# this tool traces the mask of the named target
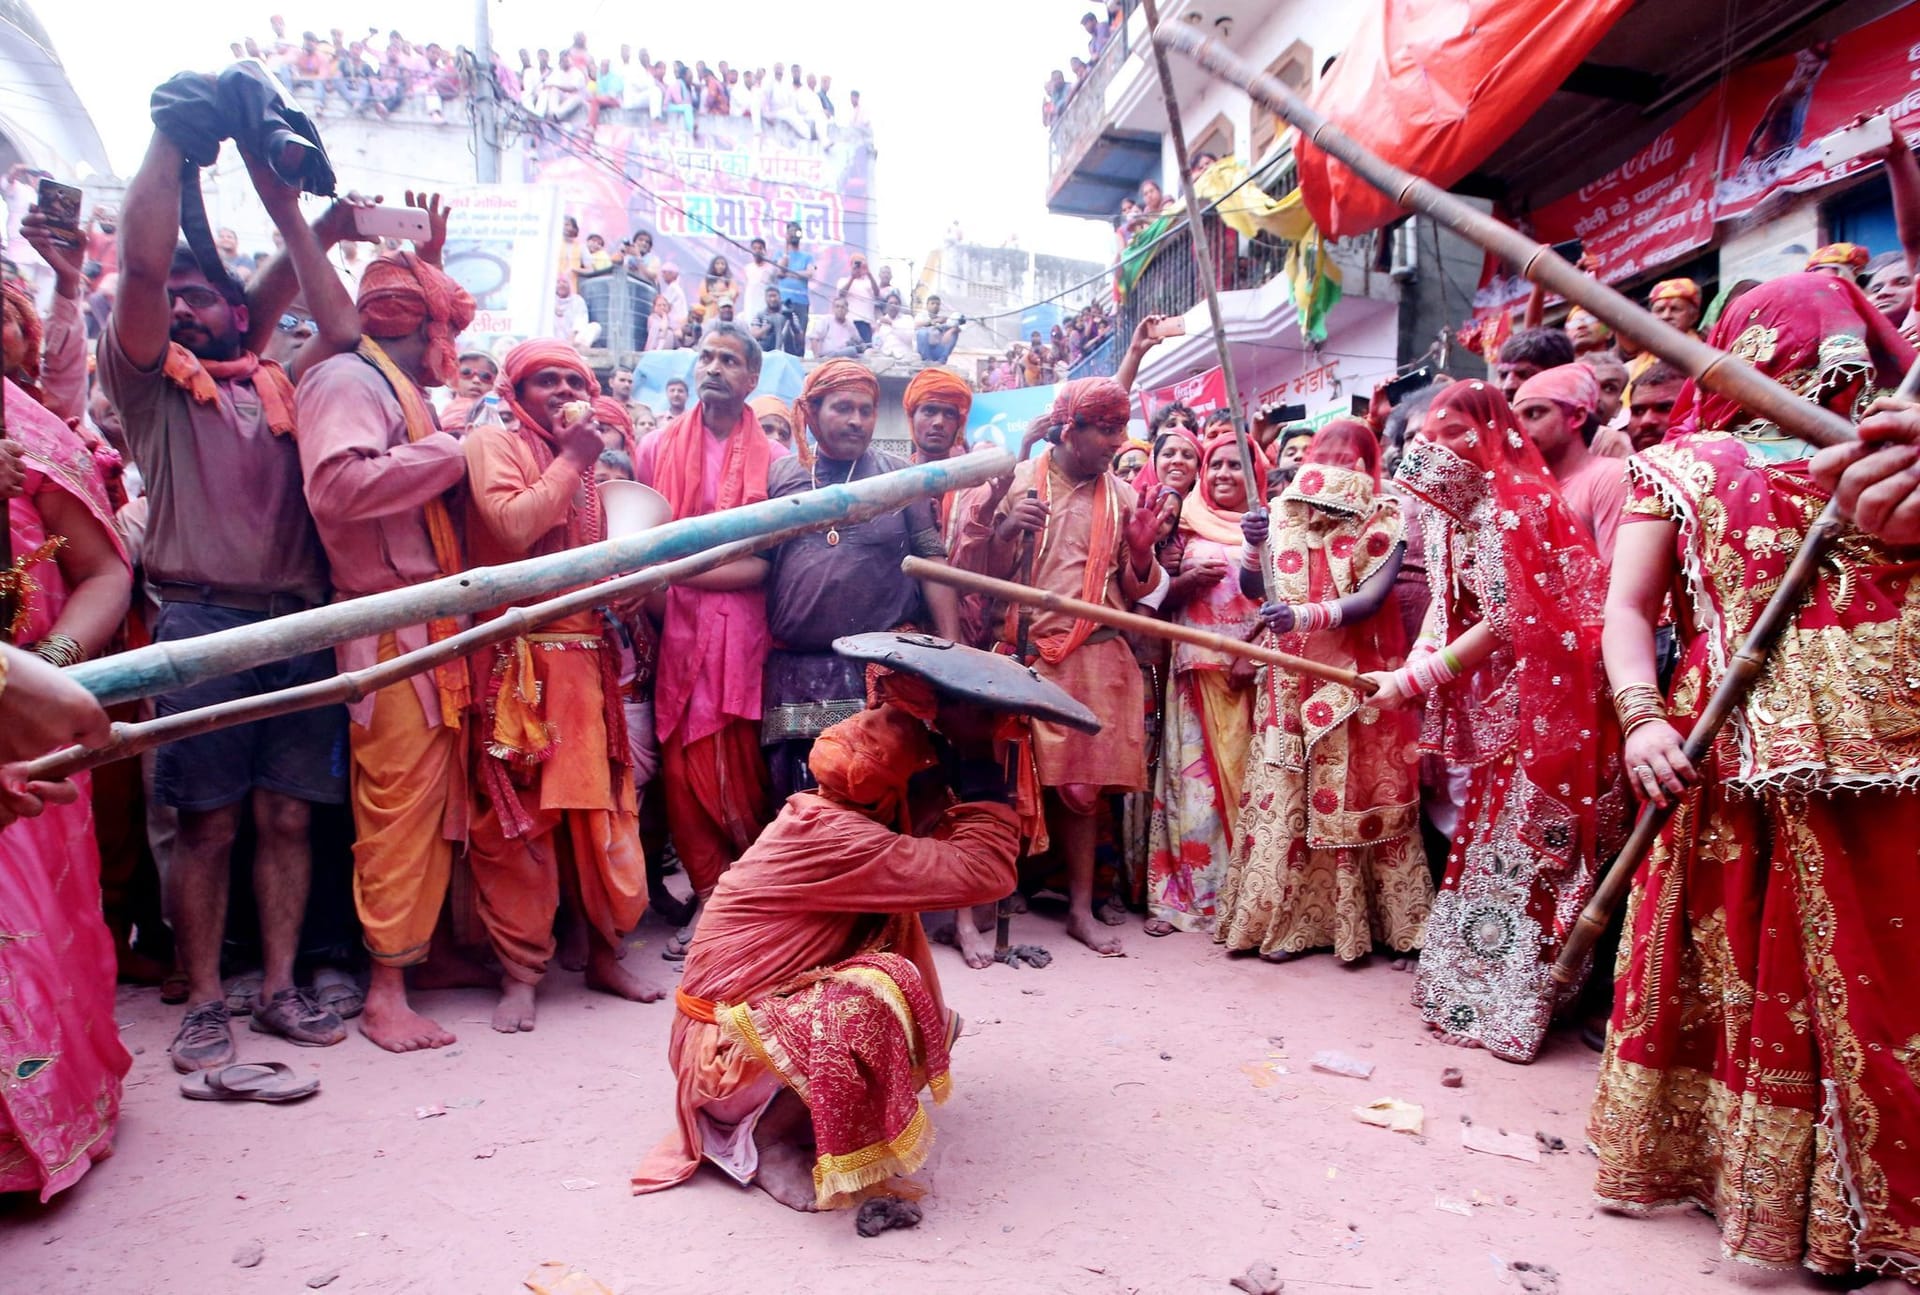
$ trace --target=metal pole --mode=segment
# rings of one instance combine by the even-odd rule
[[[471,108],[473,115],[476,138],[475,156],[477,180],[482,183],[497,183],[500,179],[499,121],[495,99],[497,84],[494,77],[495,62],[491,39],[489,0],[475,0],[475,40],[474,53],[476,64]]]
[[[1159,43],[1149,41],[1167,113],[1169,135],[1174,147],[1195,261],[1209,310],[1213,339],[1223,373],[1236,442],[1246,482],[1246,507],[1250,511],[1258,507],[1260,488],[1236,375],[1225,332],[1211,247],[1208,243],[1199,204],[1193,186],[1187,145],[1167,55]],[[1150,34],[1160,28],[1156,0],[1142,0]],[[1266,588],[1266,547],[1262,544],[1258,568],[1263,592]]]

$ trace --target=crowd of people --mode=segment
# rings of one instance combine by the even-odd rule
[[[829,145],[842,138],[870,137],[871,120],[857,89],[837,101],[832,75],[804,71],[798,63],[747,70],[726,62],[656,60],[645,47],[621,44],[618,58],[592,51],[583,31],[556,55],[547,48],[495,54],[493,74],[500,92],[533,120],[560,129],[594,131],[603,120],[634,125],[663,121],[690,135],[699,134],[701,118],[745,118],[756,132],[773,132],[788,143]],[[445,121],[448,103],[473,93],[474,60],[465,48],[411,42],[397,30],[353,36],[338,28],[292,35],[283,16],[274,15],[268,36],[231,42],[233,57],[258,59],[319,114],[390,116],[403,111],[422,113],[435,122]]]
[[[1562,1019],[1604,1052],[1590,1125],[1602,1200],[1627,1212],[1690,1201],[1712,1209],[1736,1258],[1832,1271],[1897,1266],[1920,1227],[1915,1009],[1897,973],[1917,953],[1906,817],[1920,817],[1911,546],[1920,543],[1920,404],[1890,395],[1912,367],[1914,246],[1861,289],[1862,251],[1823,247],[1802,272],[1706,296],[1690,279],[1655,286],[1651,313],[1744,359],[1860,438],[1819,452],[1782,419],[1702,387],[1581,312],[1506,337],[1484,376],[1443,376],[1356,419],[1249,429],[1168,404],[1131,440],[1136,378],[1159,330],[1142,319],[1111,376],[1066,381],[1004,476],[790,539],[642,596],[608,597],[340,705],[201,732],[69,781],[0,776],[0,922],[7,1085],[0,1103],[0,1191],[61,1192],[111,1151],[127,1056],[114,1023],[115,978],[151,983],[184,1011],[169,1056],[189,1097],[298,1097],[297,1077],[240,1063],[234,1023],[315,1048],[343,1044],[348,1022],[396,1054],[454,1043],[420,996],[449,984],[493,987],[495,1031],[529,1032],[554,965],[623,1000],[673,999],[674,1128],[635,1173],[636,1191],[670,1189],[707,1162],[799,1209],[845,1205],[924,1161],[929,1135],[917,1088],[942,1092],[958,1019],[943,999],[929,928],[972,969],[993,964],[992,903],[1010,894],[1063,896],[1065,933],[1097,955],[1120,955],[1122,925],[1278,964],[1316,952],[1411,973],[1411,1028],[1524,1065]],[[16,762],[110,735],[95,701],[55,668],[598,543],[623,481],[650,487],[676,521],[960,460],[975,384],[932,362],[905,389],[911,461],[874,449],[879,382],[845,347],[908,345],[903,300],[855,258],[797,400],[752,397],[795,250],[680,292],[697,359],[659,412],[632,403],[632,372],[595,373],[569,336],[530,339],[499,358],[457,348],[475,303],[439,266],[446,212],[426,196],[427,238],[370,256],[351,293],[326,254],[355,235],[351,199],[306,222],[294,190],[249,167],[283,245],[242,284],[215,252],[180,243],[181,149],[156,132],[114,230],[118,290],[95,340],[83,320],[85,243],[30,209],[21,232],[56,276],[48,315],[14,282],[4,295],[11,646],[0,650],[0,757]],[[1097,735],[1032,715],[993,725],[928,683],[836,652],[843,636],[890,630],[1014,658],[1098,718]],[[162,718],[308,684],[431,648],[506,610],[443,616],[172,689],[151,704]],[[1855,519],[1709,757],[1683,743],[1830,496]],[[1552,968],[1638,807],[1680,802],[1584,985],[1561,986]],[[908,556],[1208,632],[1211,647],[1113,627],[1055,603],[1032,611],[902,571]],[[679,925],[659,964],[625,944],[649,906]],[[930,297],[911,344],[927,360],[952,326]],[[1292,654],[1299,668],[1255,664],[1232,639]],[[750,326],[725,313],[757,285],[768,301]]]
[[[1079,21],[1088,38],[1086,58],[1075,55],[1068,60],[1072,78],[1058,69],[1052,70],[1043,88],[1042,122],[1051,127],[1086,80],[1091,69],[1112,42],[1119,39],[1131,7],[1127,0],[1108,0],[1103,12],[1087,12]]]
[[[1012,343],[1003,355],[981,361],[978,383],[983,390],[998,391],[1049,385],[1069,380],[1082,361],[1112,340],[1115,325],[1112,307],[1103,301],[1085,305],[1063,323],[1054,323],[1046,334],[1033,330],[1025,341]]]

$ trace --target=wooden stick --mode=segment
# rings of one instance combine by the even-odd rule
[[[1042,589],[1005,581],[910,556],[901,563],[903,572],[914,579],[929,580],[1004,601],[1061,613],[1115,628],[1168,639],[1275,666],[1344,685],[1370,697],[1374,686],[1355,672],[1202,630],[1075,599]]]
[[[173,690],[269,662],[442,617],[483,611],[689,556],[738,540],[767,541],[835,524],[870,519],[914,501],[986,482],[1012,471],[1013,457],[1001,449],[983,449],[948,459],[666,524],[642,533],[496,567],[480,568],[402,589],[358,598],[203,636],[163,643],[69,667],[67,673],[106,705]]]
[[[1209,311],[1212,334],[1227,393],[1233,429],[1245,480],[1247,509],[1258,507],[1263,484],[1258,480],[1256,462],[1251,451],[1243,404],[1225,331],[1211,246],[1206,241],[1202,211],[1192,181],[1188,148],[1170,68],[1164,49],[1156,43],[1152,51],[1163,99],[1185,205],[1193,254]],[[1156,0],[1142,0],[1149,29],[1159,28],[1160,20]],[[1265,602],[1266,578],[1266,545],[1262,543],[1258,568]],[[1198,465],[1203,477],[1206,465]]]
[[[1684,744],[1684,754],[1697,771],[1705,766],[1717,736],[1761,674],[1771,648],[1793,620],[1815,583],[1819,566],[1831,550],[1844,523],[1836,502],[1830,500],[1811,527],[1775,592],[1754,623]],[[1626,899],[1637,872],[1682,798],[1670,794],[1667,806],[1644,804],[1625,845],[1606,869],[1558,955],[1551,974],[1556,984],[1570,988],[1580,983],[1588,955]],[[1920,363],[1918,359],[1901,383],[1895,398],[1911,401],[1920,395]]]
[[[1426,215],[1519,268],[1524,276],[1557,292],[1692,376],[1699,386],[1733,398],[1748,411],[1768,419],[1797,438],[1822,448],[1854,440],[1854,431],[1847,419],[1797,396],[1741,360],[1658,320],[1652,313],[1563,260],[1546,245],[1530,239],[1425,180],[1372,154],[1303,101],[1281,82],[1249,64],[1181,20],[1156,27],[1152,37],[1157,45],[1183,53],[1223,80],[1241,87],[1256,101],[1298,129],[1302,135],[1404,207]]]
[[[11,572],[14,562],[11,529],[11,501],[0,497],[0,573]],[[16,590],[0,593],[0,641],[11,643],[13,621],[20,605],[20,593]],[[0,440],[7,439],[8,429],[4,396],[0,394]]]
[[[748,539],[572,592],[535,604],[509,609],[501,615],[441,641],[370,666],[303,685],[190,710],[139,723],[115,723],[111,742],[102,748],[69,747],[34,760],[23,772],[24,779],[55,781],[98,766],[135,756],[160,745],[220,729],[330,704],[345,704],[491,645],[537,630],[541,626],[605,603],[627,600],[750,555],[762,544]]]

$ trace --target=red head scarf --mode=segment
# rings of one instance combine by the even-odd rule
[[[1598,410],[1599,396],[1598,383],[1591,369],[1580,363],[1573,363],[1544,370],[1525,382],[1516,393],[1513,406],[1535,399],[1547,400],[1586,417],[1593,417]]]
[[[964,378],[949,369],[930,367],[921,370],[909,383],[904,394],[904,408],[910,420],[918,406],[931,401],[940,401],[953,404],[958,408],[962,424],[969,417],[973,398],[972,388]],[[962,439],[957,436],[949,454],[956,455],[965,451]]]
[[[837,391],[865,392],[877,405],[879,397],[879,384],[873,372],[865,366],[851,359],[840,358],[826,361],[809,373],[794,404],[794,443],[803,463],[811,463],[813,449],[808,443],[808,435],[816,415],[815,404]]]
[[[1061,386],[1050,412],[1051,422],[1064,431],[1078,419],[1102,423],[1124,423],[1131,415],[1131,400],[1125,388],[1111,378],[1098,377],[1073,380]]]
[[[1474,767],[1509,756],[1532,786],[1509,794],[1533,796],[1535,808],[1522,830],[1529,844],[1563,861],[1603,854],[1617,844],[1625,825],[1617,728],[1601,670],[1600,637],[1607,577],[1586,527],[1569,510],[1543,460],[1496,387],[1478,380],[1449,384],[1433,402],[1420,435],[1410,442],[1397,475],[1410,491],[1432,506],[1423,524],[1429,580],[1446,642],[1484,619],[1501,642],[1492,657],[1429,701],[1424,744],[1454,761]]]
[[[815,740],[807,764],[817,781],[821,796],[884,823],[898,823],[904,830],[907,825],[907,790],[911,776],[938,764],[924,721],[893,705],[865,710],[824,730]]]
[[[623,404],[610,396],[602,395],[594,398],[591,403],[594,418],[603,427],[617,428],[621,434],[624,450],[632,460],[637,454],[637,443],[631,418]]]
[[[475,303],[466,290],[441,270],[407,251],[385,253],[369,264],[362,275],[357,303],[362,330],[378,340],[410,335],[424,323],[427,327],[428,347],[424,363],[429,385],[450,385],[457,372],[457,353],[453,339],[475,318]]]
[[[1856,417],[1866,395],[1896,388],[1915,357],[1914,350],[1852,280],[1832,275],[1789,274],[1769,281],[1743,295],[1717,323],[1710,337],[1711,345],[1734,354],[1794,392],[1849,417]],[[1754,422],[1733,397],[1702,391],[1690,380],[1677,398],[1670,436],[1689,430],[1720,431]]]
[[[1349,516],[1365,516],[1373,512],[1379,480],[1380,443],[1369,425],[1352,418],[1339,418],[1331,420],[1315,433],[1295,475],[1281,495],[1283,502],[1307,504],[1324,511]]]
[[[43,326],[31,296],[20,283],[8,279],[1,286],[5,318],[12,320],[21,334],[23,351],[18,371],[4,375],[44,405],[45,398],[39,387],[42,362]]]
[[[1229,430],[1208,440],[1201,455],[1198,482],[1182,506],[1179,522],[1180,529],[1204,539],[1236,549],[1243,542],[1239,524],[1244,512],[1221,509],[1212,503],[1207,486],[1208,467],[1217,453],[1229,449],[1238,450],[1235,438]],[[1250,444],[1254,459],[1252,466],[1256,496],[1250,503],[1262,506],[1267,502],[1266,479],[1269,465],[1259,445]]]
[[[1702,305],[1702,293],[1698,284],[1691,279],[1681,278],[1662,281],[1656,284],[1649,295],[1649,305],[1665,300],[1678,299],[1689,301],[1696,306]]]
[[[1850,274],[1856,275],[1865,268],[1870,259],[1870,252],[1864,247],[1850,243],[1839,242],[1821,246],[1810,256],[1804,268],[1809,272],[1823,266],[1836,266],[1844,269]]]
[[[1148,451],[1148,464],[1133,483],[1139,499],[1156,499],[1166,487],[1161,480],[1157,465],[1160,451],[1170,439],[1177,439],[1191,447],[1197,463],[1195,489],[1199,486],[1199,475],[1204,469],[1205,449],[1198,435],[1179,424],[1169,423],[1153,436]]]
[[[533,339],[519,344],[510,350],[501,365],[495,391],[512,412],[524,434],[551,444],[552,433],[543,431],[520,403],[515,389],[518,384],[544,368],[564,368],[584,377],[589,399],[601,396],[601,389],[591,370],[575,348],[569,343],[555,339]]]

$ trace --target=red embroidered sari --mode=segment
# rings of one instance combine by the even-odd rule
[[[1616,1005],[1588,1132],[1600,1161],[1597,1195],[1622,1210],[1694,1203],[1717,1215],[1726,1251],[1744,1261],[1836,1272],[1862,1266],[1920,1278],[1920,1006],[1908,986],[1920,949],[1915,841],[1920,841],[1920,584],[1914,555],[1848,534],[1707,760],[1703,783],[1676,812],[1634,885],[1618,970]],[[1631,459],[1626,523],[1667,522],[1675,526],[1680,606],[1690,633],[1669,706],[1683,732],[1694,722],[1826,499],[1806,473],[1805,448],[1717,397],[1700,400],[1699,427]],[[1713,338],[1802,394],[1845,413],[1896,382],[1913,354],[1850,283],[1798,274],[1756,288]]]
[[[1525,1063],[1536,1055],[1560,995],[1549,977],[1557,952],[1593,889],[1597,868],[1623,841],[1630,806],[1622,781],[1620,740],[1601,666],[1600,635],[1607,576],[1584,525],[1568,510],[1543,461],[1497,390],[1482,382],[1461,382],[1444,390],[1399,469],[1406,487],[1432,507],[1422,522],[1433,601],[1427,627],[1447,643],[1484,619],[1500,644],[1478,667],[1429,696],[1422,745],[1471,770],[1467,799],[1428,923],[1414,997],[1426,1022],[1443,1032],[1481,1045],[1501,1059]]]

